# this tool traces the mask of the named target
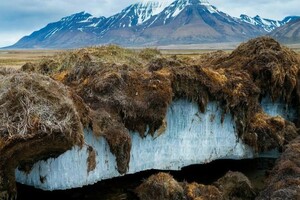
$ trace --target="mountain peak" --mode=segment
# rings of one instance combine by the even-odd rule
[[[172,0],[157,1],[153,0],[144,0],[141,2],[133,5],[137,6],[136,7],[136,13],[138,16],[138,20],[137,25],[141,24],[149,19],[153,16],[158,14],[161,12],[174,1]]]
[[[257,15],[253,18],[257,19],[261,19],[262,18],[258,15]]]
[[[211,6],[211,4],[206,0],[176,0],[178,1],[185,2],[189,4],[189,5],[193,5],[198,4],[206,6]]]
[[[270,32],[284,24],[284,22],[280,21],[274,20],[263,18],[258,15],[257,15],[253,17],[248,16],[244,14],[240,15],[240,20],[244,22],[248,23],[261,28],[268,32]]]
[[[88,18],[92,17],[92,15],[84,11],[81,12],[77,13],[76,13],[66,17],[64,17],[59,21],[72,21],[77,20],[75,21],[86,20]]]
[[[206,10],[211,13],[217,13],[219,12],[216,7],[212,6],[207,0],[176,0],[178,1],[174,1],[173,4],[175,3],[176,5],[180,5],[181,8],[184,8],[185,6],[189,6],[193,5],[191,6],[199,5],[205,7]]]
[[[179,1],[186,2],[192,4],[208,4],[210,3],[206,0],[176,0]]]

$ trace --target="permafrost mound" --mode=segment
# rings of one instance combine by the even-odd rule
[[[5,71],[1,71],[0,90],[0,103],[1,107],[0,112],[0,173],[0,199],[12,198],[16,192],[15,177],[15,168],[22,167],[26,170],[31,170],[26,168],[39,160],[51,157],[56,156],[70,149],[75,145],[82,145],[83,141],[83,128],[78,114],[71,98],[71,94],[64,85],[55,81],[48,77],[37,74],[30,74],[19,72],[9,72]]]
[[[94,183],[102,179],[153,168],[160,169],[179,169],[184,165],[209,162],[214,159],[254,157],[258,153],[284,146],[298,135],[296,127],[285,113],[279,112],[282,116],[268,116],[260,104],[261,100],[270,96],[273,102],[281,101],[290,108],[299,108],[299,61],[295,53],[279,44],[272,39],[263,37],[252,40],[242,45],[229,55],[221,53],[214,56],[206,56],[192,60],[187,58],[162,56],[157,50],[146,49],[138,52],[113,46],[83,49],[61,54],[36,64],[29,63],[23,66],[23,72],[3,75],[1,87],[1,106],[7,109],[2,109],[0,154],[1,158],[1,173],[0,186],[1,194],[15,194],[13,171],[18,165],[22,171],[35,161],[59,155],[73,146],[72,150],[55,159],[37,163],[25,173],[17,172],[19,181],[45,189],[65,189]],[[78,173],[59,165],[64,160],[72,161],[77,154],[79,158],[73,170],[84,170]],[[82,148],[84,153],[75,153],[81,150],[75,146],[82,144],[82,127],[85,127],[84,135],[86,144]],[[77,173],[79,180],[71,180],[67,173]],[[58,172],[66,175],[55,178],[56,168]],[[11,142],[11,138],[20,136],[22,139]],[[39,142],[26,136],[38,136]],[[178,155],[171,145],[178,149],[182,148]],[[39,73],[50,76],[50,78],[34,73]],[[2,180],[9,180],[9,186]],[[39,177],[44,177],[42,182]]]
[[[221,68],[226,68],[226,67],[238,69],[245,71],[250,75],[253,81],[260,89],[262,95],[270,95],[273,100],[281,97],[288,102],[292,99],[292,93],[296,90],[299,67],[299,60],[296,53],[285,47],[280,45],[279,43],[272,39],[267,37],[261,37],[263,38],[253,39],[246,43],[242,44],[227,57],[215,61],[215,65]],[[295,98],[299,98],[299,96],[295,94]]]

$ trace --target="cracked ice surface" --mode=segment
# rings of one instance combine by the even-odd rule
[[[207,106],[205,114],[200,112],[197,104],[184,100],[177,100],[172,103],[168,109],[166,119],[167,123],[167,127],[164,133],[158,137],[149,136],[142,138],[136,133],[131,132],[132,144],[131,155],[128,174],[150,169],[173,170],[177,170],[189,165],[207,163],[217,159],[234,159],[251,158],[256,156],[250,147],[242,143],[238,137],[235,128],[235,124],[230,114],[226,114],[223,123],[221,123],[221,115],[222,111],[216,102],[210,102]],[[104,179],[120,176],[116,168],[115,156],[111,153],[108,145],[104,138],[96,138],[90,130],[85,130],[85,143],[93,147],[96,152],[96,168],[92,171],[88,173],[87,164],[88,152],[86,146],[81,149],[75,147],[56,158],[51,158],[45,161],[40,161],[35,164],[28,175],[16,169],[16,178],[18,182],[46,190],[60,190],[79,187],[97,182]]]

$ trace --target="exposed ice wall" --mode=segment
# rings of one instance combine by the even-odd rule
[[[264,112],[271,116],[276,116],[278,115],[290,121],[294,121],[297,119],[297,115],[296,108],[290,106],[279,99],[274,102],[273,103],[270,97],[266,97],[262,99],[261,103],[262,109],[263,107]]]
[[[221,110],[215,102],[208,103],[205,114],[199,112],[197,104],[184,100],[179,100],[172,103],[169,108],[166,117],[167,127],[164,133],[158,137],[154,137],[148,136],[143,139],[136,133],[131,133],[132,141],[131,155],[128,174],[150,169],[169,169],[176,170],[188,165],[195,164],[207,163],[213,160],[228,158],[232,159],[251,158],[255,156],[251,148],[240,141],[236,134],[235,125],[230,114],[227,114],[223,123],[221,123]],[[55,159],[49,159],[46,161],[40,161],[34,165],[32,171],[27,175],[16,169],[16,178],[18,182],[46,190],[58,190],[79,187],[97,182],[104,179],[120,176],[116,168],[115,156],[111,153],[107,142],[102,138],[96,138],[90,130],[85,130],[85,140],[86,144],[91,145],[97,153],[96,160],[96,168],[92,171],[88,173],[87,164],[88,152],[86,146],[81,149],[76,147]]]

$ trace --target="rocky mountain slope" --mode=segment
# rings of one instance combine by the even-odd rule
[[[262,18],[261,17],[257,15],[255,17],[251,17],[243,14],[241,16],[240,14],[240,19],[245,22],[251,24],[255,25],[256,26],[262,27],[265,31],[270,32],[278,27],[279,27],[283,24],[282,21],[276,20],[274,20]]]
[[[298,20],[294,20],[279,28],[274,31],[270,34],[270,36],[282,42],[287,43],[300,43],[300,19],[296,19]]]

